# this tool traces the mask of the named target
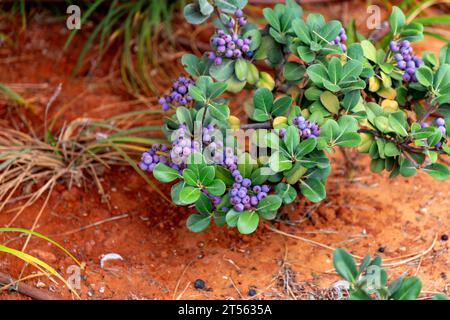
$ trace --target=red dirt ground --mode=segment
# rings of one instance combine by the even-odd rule
[[[162,200],[131,168],[115,168],[100,179],[110,199],[110,206],[101,202],[95,187],[88,184],[87,189],[73,188],[69,190],[58,184],[35,230],[56,240],[87,265],[82,278],[80,294],[83,299],[246,299],[249,288],[255,288],[258,294],[255,298],[278,299],[325,297],[324,291],[340,278],[332,271],[331,250],[279,234],[262,227],[254,235],[240,236],[235,230],[213,227],[200,234],[191,233],[184,225],[189,209],[174,207]],[[429,249],[435,237],[439,237],[432,250],[422,257],[389,269],[390,279],[403,273],[416,274],[423,280],[423,297],[439,291],[449,294],[450,256],[448,249],[449,243],[440,240],[440,235],[449,233],[450,182],[437,182],[424,173],[414,177],[389,180],[386,174],[378,175],[369,172],[367,156],[359,155],[355,161],[356,168],[351,181],[343,170],[344,162],[339,153],[333,156],[333,172],[327,187],[328,198],[316,207],[300,201],[286,208],[285,220],[266,225],[333,247],[343,247],[357,255],[376,254],[380,246],[386,247],[382,258],[396,258]],[[34,103],[42,109],[59,82],[63,81],[63,90],[54,106],[62,105],[76,98],[64,117],[70,119],[81,116],[101,116],[93,108],[125,101],[130,99],[105,80],[106,73],[100,69],[91,77],[70,79],[68,75],[77,55],[64,53],[60,50],[68,33],[61,24],[44,21],[31,20],[27,32],[20,34],[16,48],[0,48],[1,82],[11,84],[22,83],[15,88],[27,98],[37,97]],[[57,249],[34,237],[26,250],[52,265],[66,277],[66,270],[73,262]],[[67,298],[72,296],[60,283],[54,284],[47,278],[27,280],[30,285],[41,287],[44,291]],[[0,253],[0,271],[18,277],[23,266],[23,262]],[[42,199],[25,211],[13,226],[30,228],[43,203]],[[108,262],[105,269],[100,268],[100,258],[106,253],[117,253],[123,257],[123,261]],[[22,237],[1,235],[0,239],[15,248],[21,248],[24,242]],[[422,45],[428,50],[437,51],[441,43],[428,38]],[[0,214],[0,225],[6,225],[14,215],[6,210]],[[0,299],[23,299],[23,295],[0,291]],[[123,214],[129,216],[85,229],[83,227]],[[193,281],[199,278],[206,281],[206,290],[194,289]],[[3,102],[0,112],[4,117],[6,108]],[[29,266],[25,274],[34,272]],[[9,125],[0,119],[0,126]],[[39,117],[32,122],[38,124]]]

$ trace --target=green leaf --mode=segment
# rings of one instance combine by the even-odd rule
[[[307,68],[307,73],[309,77],[313,82],[317,84],[322,85],[324,80],[328,80],[328,73],[326,68],[321,64],[314,64]]]
[[[198,173],[189,168],[185,168],[183,172],[183,178],[186,183],[191,186],[197,186],[199,177]]]
[[[358,289],[351,291],[349,295],[349,300],[372,300],[372,298],[365,292],[361,289],[358,288]]]
[[[185,184],[185,182],[183,181],[181,181],[176,184],[172,186],[171,191],[171,197],[173,202],[177,205],[183,205],[183,204],[180,200],[180,193],[183,188],[184,188]]]
[[[223,104],[215,102],[211,102],[208,106],[210,112],[213,117],[220,121],[227,121],[230,115],[230,111],[229,107],[225,104]]]
[[[439,293],[437,294],[435,294],[432,298],[432,300],[448,300],[448,298],[445,294]]]
[[[349,132],[341,134],[335,142],[337,146],[350,148],[351,147],[356,147],[360,144],[361,140],[361,138],[359,134],[355,132]]]
[[[183,14],[187,21],[192,24],[200,24],[207,20],[209,17],[209,15],[205,15],[201,12],[199,7],[198,4],[189,4],[184,7],[184,9]]]
[[[292,104],[293,100],[291,96],[285,95],[287,96],[283,96],[274,101],[272,110],[271,112],[273,116],[281,116],[285,114],[290,106]]]
[[[200,102],[204,102],[206,99],[206,98],[203,92],[199,88],[194,85],[190,85],[189,88],[189,95],[196,101]]]
[[[335,95],[329,91],[324,91],[320,96],[320,100],[321,102],[327,110],[334,114],[338,114],[340,108],[340,104],[339,100],[336,95]]]
[[[439,52],[439,64],[442,65],[446,64],[450,64],[450,44],[447,44],[441,48]]]
[[[332,57],[328,64],[328,77],[330,82],[334,84],[338,84],[340,80],[342,75],[343,69],[342,65],[340,61],[341,60],[336,57]]]
[[[226,215],[225,220],[226,218],[226,223],[231,227],[236,227],[238,222],[239,216],[242,214],[239,212],[237,212],[232,209],[230,209]]]
[[[235,70],[234,66],[235,62],[235,60],[229,59],[223,59],[222,63],[219,65],[212,65],[209,70],[211,76],[217,80],[223,82],[228,80],[234,74]]]
[[[384,152],[387,157],[394,157],[400,155],[401,152],[400,151],[397,146],[392,142],[390,141],[386,143],[384,147]]]
[[[300,189],[302,194],[309,200],[313,202],[318,202],[322,200],[326,197],[326,193],[324,184],[319,180],[315,179],[308,179],[305,181],[301,181],[301,184]]]
[[[288,170],[292,167],[292,160],[287,158],[280,152],[274,152],[269,159],[269,163],[270,169],[271,169],[275,172],[280,172]]]
[[[401,283],[400,288],[391,296],[396,300],[416,300],[420,293],[422,286],[420,279],[414,276],[413,277],[409,277],[403,280],[402,285]]]
[[[417,79],[422,85],[426,87],[430,87],[433,83],[433,73],[431,69],[425,65],[421,65],[416,71],[416,75]]]
[[[195,206],[198,212],[202,214],[208,214],[212,212],[212,202],[206,194],[202,193],[199,198],[195,203]]]
[[[333,263],[334,267],[339,274],[341,276],[345,279],[351,283],[355,283],[358,276],[358,272],[353,258],[345,249],[337,248],[333,253]]]
[[[305,46],[301,46],[297,47],[297,52],[300,58],[306,62],[306,63],[310,63],[314,61],[315,57],[315,54],[309,47]]]
[[[361,62],[356,60],[349,60],[343,67],[341,78],[343,80],[345,80],[351,77],[359,77],[363,69],[363,66]]]
[[[209,225],[211,221],[211,217],[208,215],[207,215],[194,214],[190,215],[186,222],[187,228],[192,231],[197,233],[202,231],[206,229]]]
[[[404,117],[403,113],[399,114],[400,113],[390,113],[388,117],[388,123],[391,128],[398,134],[403,137],[408,135],[408,133],[405,126],[405,122],[403,118]]]
[[[207,186],[211,184],[213,181],[215,177],[215,170],[213,166],[206,166],[202,168],[201,167],[198,178],[200,182],[203,186]]]
[[[227,90],[227,84],[225,83],[211,83],[207,88],[207,98],[210,99],[214,99],[218,97],[224,92]]]
[[[371,42],[367,40],[363,40],[362,42],[361,40],[361,46],[363,50],[364,56],[365,57],[373,62],[377,62],[377,52],[375,47]]]
[[[251,118],[256,121],[258,122],[262,122],[266,121],[270,119],[270,115],[268,114],[263,110],[259,109],[255,109],[253,114]]]
[[[239,156],[238,161],[238,165],[237,166],[239,171],[244,178],[248,178],[250,177],[252,172],[256,165],[256,160],[252,159],[249,153],[244,153]]]
[[[416,168],[412,162],[405,158],[402,158],[400,162],[400,167],[399,172],[402,176],[407,177],[412,176],[416,173],[417,169]]]
[[[209,15],[214,11],[214,7],[207,1],[209,0],[198,0],[199,5],[200,9],[200,12],[204,15]]]
[[[284,66],[283,73],[286,80],[291,81],[299,80],[303,78],[306,70],[304,66],[298,62],[290,61],[291,62],[287,62]]]
[[[391,15],[390,16],[389,21],[391,28],[391,30],[393,34],[397,34],[400,30],[405,24],[406,22],[406,18],[404,14],[401,9],[396,6],[393,6]]]
[[[423,170],[435,179],[445,181],[443,180],[447,180],[450,176],[450,169],[445,165],[437,163],[433,163],[433,164],[426,166]]]
[[[274,211],[278,210],[281,206],[282,202],[282,200],[279,196],[275,195],[269,195],[258,202],[257,211],[265,212],[270,211]]]
[[[336,121],[332,119],[328,119],[325,123],[321,128],[320,136],[322,137],[326,137],[328,141],[334,141],[339,135],[341,131],[340,127]]]
[[[162,163],[158,163],[155,167],[153,171],[153,174],[156,179],[162,182],[171,182],[180,177],[180,175],[178,171],[174,169],[169,167],[166,165]]]
[[[225,191],[226,187],[224,182],[220,180],[216,179],[209,185],[205,187],[211,195],[218,196],[222,196]]]
[[[306,24],[302,19],[297,19],[292,22],[292,27],[297,37],[303,42],[309,45],[311,42],[309,28]]]
[[[259,215],[255,212],[250,212],[246,211],[242,213],[241,213],[238,219],[237,227],[240,233],[243,234],[248,234],[252,233],[257,229],[259,221]]]
[[[300,137],[298,128],[295,126],[289,126],[286,130],[285,136],[284,136],[283,140],[285,143],[287,149],[290,154],[293,155],[295,150],[297,147],[300,141]]]
[[[192,54],[184,54],[182,57],[181,62],[187,72],[191,75],[195,77],[197,77],[201,76],[204,72],[204,66],[202,61],[196,56]]]
[[[382,172],[385,168],[385,161],[386,160],[377,158],[378,159],[372,159],[370,164],[370,168],[372,172],[377,173],[378,173]]]
[[[303,140],[298,146],[295,151],[295,155],[297,159],[301,159],[302,158],[306,155],[312,152],[315,148],[317,144],[317,140],[314,138],[310,138]]]
[[[284,204],[289,204],[293,202],[296,198],[297,196],[297,192],[294,187],[293,187],[289,184],[284,183],[280,183],[276,185],[275,190],[278,195],[282,200]]]
[[[334,20],[329,22],[321,29],[320,34],[323,38],[324,38],[329,42],[333,40],[338,36],[342,26],[340,22],[336,20]]]
[[[241,58],[237,60],[235,64],[235,74],[238,80],[242,81],[246,80],[248,72],[248,64],[246,60],[242,58]]]
[[[187,125],[188,131],[192,130],[193,126],[193,121],[191,113],[186,107],[178,107],[176,111],[176,115],[177,119],[180,124],[184,124],[183,123]]]
[[[374,118],[374,123],[377,129],[379,129],[381,132],[385,133],[390,131],[389,121],[388,117],[382,116],[378,116]]]
[[[281,31],[281,27],[280,22],[273,9],[269,8],[265,8],[264,10],[263,8],[263,15],[266,20],[270,25],[272,27],[277,31]]]
[[[266,88],[260,88],[255,91],[253,98],[255,108],[262,110],[267,114],[270,114],[272,109],[273,103],[273,96],[270,90]]]
[[[180,201],[185,204],[191,204],[197,201],[200,197],[201,193],[200,189],[189,186],[187,186],[182,189],[181,188],[180,197]]]

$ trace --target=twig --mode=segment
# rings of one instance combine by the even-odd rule
[[[41,290],[13,279],[10,275],[0,272],[0,283],[7,285],[13,284],[11,288],[19,293],[27,296],[37,300],[62,300],[62,298],[57,296],[51,295]]]
[[[262,123],[257,123],[243,124],[239,127],[242,129],[270,129],[272,128],[272,124],[271,121],[267,121]]]
[[[108,222],[114,221],[125,218],[129,216],[128,214],[123,214],[121,215],[112,217],[102,220],[96,222],[79,228],[65,232],[53,235],[53,237],[58,236],[60,236],[72,234],[82,231],[83,231],[90,228],[95,227]]]

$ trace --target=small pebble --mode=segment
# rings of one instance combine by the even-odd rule
[[[379,253],[384,253],[385,251],[385,247],[379,247],[378,250]]]
[[[204,289],[205,287],[205,281],[201,279],[197,279],[196,281],[195,279],[194,286],[197,289]]]
[[[443,234],[441,237],[442,242],[443,241],[447,241],[448,239],[448,235],[447,234]]]
[[[248,296],[252,297],[256,295],[257,293],[255,289],[251,288],[250,290],[249,288],[248,295]]]

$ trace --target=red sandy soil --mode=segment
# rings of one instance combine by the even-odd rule
[[[326,298],[329,287],[339,279],[332,266],[331,250],[279,234],[261,226],[255,234],[242,236],[232,229],[213,227],[200,234],[191,233],[185,226],[188,209],[175,207],[165,202],[131,168],[113,168],[100,179],[109,199],[109,204],[102,202],[94,186],[89,184],[84,188],[73,187],[70,191],[63,185],[58,185],[40,219],[36,230],[56,240],[87,265],[82,277],[80,294],[83,299],[246,299],[249,288],[255,288],[258,295],[253,298],[276,299],[305,298]],[[353,176],[349,180],[342,156],[338,153],[333,156],[333,171],[327,186],[328,198],[315,207],[301,200],[286,208],[282,220],[264,225],[332,247],[342,247],[357,255],[377,254],[379,247],[384,247],[383,259],[395,258],[427,250],[438,237],[432,249],[422,257],[389,269],[390,279],[403,273],[420,276],[423,282],[423,298],[439,291],[448,294],[450,257],[448,250],[449,243],[440,240],[441,235],[449,233],[450,182],[437,182],[422,172],[414,177],[389,180],[386,174],[372,174],[368,168],[369,158],[363,154],[355,157]],[[18,89],[27,98],[37,97],[34,102],[42,109],[58,83],[63,82],[63,90],[55,105],[60,105],[74,100],[64,117],[70,119],[81,116],[104,116],[95,112],[96,107],[130,100],[105,80],[106,73],[99,69],[94,76],[72,79],[68,77],[76,55],[68,55],[60,50],[68,33],[61,24],[32,20],[27,32],[20,35],[16,48],[0,48],[1,82],[26,84]],[[26,251],[53,265],[65,278],[67,268],[74,263],[60,251],[41,240],[33,238]],[[69,291],[60,283],[54,283],[42,276],[25,282],[55,295],[71,298]],[[0,253],[0,271],[18,278],[24,262]],[[43,204],[43,199],[26,210],[15,223],[16,227],[30,228]],[[16,235],[1,235],[0,241],[20,250],[25,239]],[[106,253],[117,253],[123,257],[123,261],[106,262],[105,269],[100,268],[100,258]],[[15,214],[6,210],[0,214],[0,225],[6,225]],[[22,294],[0,291],[0,299],[23,299]],[[437,51],[441,43],[428,39],[422,45],[428,50]],[[203,279],[206,283],[206,290],[196,290],[193,285],[194,279]],[[124,215],[127,217],[86,228],[97,222]],[[29,266],[23,275],[35,272]],[[6,115],[4,102],[0,114]],[[0,127],[11,124],[0,121]],[[169,193],[169,188],[163,186],[164,192]]]

